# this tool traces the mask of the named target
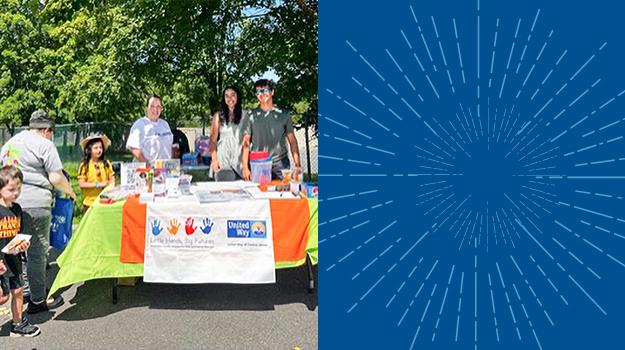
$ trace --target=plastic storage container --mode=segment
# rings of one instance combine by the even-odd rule
[[[251,167],[251,171],[252,181],[259,184],[263,185],[271,183],[272,177],[272,161],[270,157],[262,160],[250,160]]]

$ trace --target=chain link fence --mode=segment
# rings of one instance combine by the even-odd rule
[[[110,158],[115,159],[123,159],[122,155],[126,155],[130,159],[129,153],[125,148],[127,137],[132,124],[101,122],[99,123],[59,124],[55,125],[54,141],[62,161],[64,162],[79,162],[82,158],[82,150],[80,144],[85,137],[92,133],[99,132],[104,133],[111,139],[111,145],[107,152]],[[318,139],[312,127],[309,127],[307,132],[305,128],[296,129],[295,134],[297,140],[300,153],[301,165],[303,171],[310,174],[318,174]],[[202,134],[204,128],[179,128],[188,138],[191,151],[194,151],[195,139]],[[11,138],[11,134],[7,128],[0,128],[0,141],[2,145]],[[28,128],[26,127],[15,128],[14,133],[18,133]],[[205,130],[208,135],[209,130],[207,127]],[[293,157],[289,154],[291,161]]]

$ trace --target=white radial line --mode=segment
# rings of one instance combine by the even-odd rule
[[[483,127],[481,120],[481,119],[479,116],[479,108],[477,110],[478,112],[477,116],[475,118],[476,119],[478,120],[480,129],[480,133],[483,137],[484,136],[484,132]],[[470,106],[467,109],[470,117],[471,117],[472,121],[474,119],[473,115],[472,115]],[[478,102],[478,107],[479,107],[479,103]]]
[[[413,54],[413,56],[417,62],[420,68],[424,74],[432,89],[435,95],[440,100],[440,96],[423,65],[417,54],[413,51],[413,48],[410,42],[406,36],[403,30],[400,30],[401,33],[409,48]]]
[[[500,220],[498,213],[498,211],[495,212],[495,213],[497,221],[501,230],[502,234],[505,233],[507,234],[514,249],[515,248],[516,249],[513,238],[507,226],[506,225],[505,220]]]
[[[390,251],[394,246],[402,240],[401,236],[400,238],[396,239],[395,244],[392,243],[378,254],[367,264],[362,267],[361,271],[356,274],[351,279],[354,280],[377,262],[378,262],[380,258]],[[387,270],[387,272],[382,274],[374,285],[373,285],[361,296],[360,301],[361,303],[368,295],[386,276],[389,273],[397,266],[396,262],[392,267]],[[365,244],[369,242],[366,240]]]
[[[424,120],[423,121],[438,138],[445,143],[445,144],[448,148],[454,152],[458,152],[454,147],[449,144],[446,140],[433,130],[431,126]],[[450,135],[449,134],[446,129],[443,128],[433,116],[432,118],[444,132],[448,135]]]
[[[532,210],[525,204],[523,200],[519,199],[517,202],[529,212],[538,219],[542,218]]]
[[[373,163],[368,161],[358,160],[349,158],[345,158],[345,159],[339,157],[322,155],[318,155],[319,158],[332,160],[343,161],[345,162],[358,164],[369,165],[381,166],[381,164],[377,163]]]
[[[563,224],[556,220],[553,221],[568,232],[574,235],[576,238],[585,243],[599,252],[612,260],[621,266],[625,268],[625,263],[608,253],[602,248],[598,246],[598,244],[591,242],[585,238],[583,238],[577,233]],[[608,230],[592,224],[588,223],[589,225],[593,226],[599,230],[605,232],[609,234],[613,232]],[[589,270],[594,274],[596,275],[595,271]],[[590,269],[589,267],[586,268]]]
[[[591,135],[604,130],[613,126],[620,123],[621,121],[625,121],[625,118],[622,118],[622,119],[614,121],[599,128],[591,131],[582,135],[582,138],[584,138]]]
[[[561,55],[557,60],[554,66],[546,75],[541,82],[540,86],[538,86],[533,94],[530,99],[531,100],[533,101],[536,96],[545,83],[551,76],[555,69],[559,64],[563,58],[567,53],[568,50],[565,49]]]
[[[454,32],[456,41],[456,45],[458,54],[459,64],[460,66],[463,83],[466,84],[465,74],[464,71],[462,58],[460,46],[459,41],[458,32],[455,18],[453,18]]]
[[[439,217],[445,212],[448,210],[459,201],[455,200],[452,202],[446,207],[435,217],[433,221],[438,220],[438,216]],[[436,222],[435,221],[434,226],[438,223]],[[455,212],[452,212],[452,216],[454,213]],[[437,228],[433,230],[436,231]]]
[[[399,286],[396,291],[386,304],[386,308],[390,308],[389,307],[396,297],[398,293],[400,293],[406,284],[406,283],[412,276],[416,270],[423,260],[423,257],[421,257],[417,264],[416,264],[408,275],[402,282]]]
[[[502,116],[500,129],[498,133],[497,139],[497,143],[499,143],[499,140],[502,134],[504,137],[503,143],[507,142],[506,141],[506,138],[505,133],[509,126],[512,119],[512,115],[517,104],[513,104],[513,105],[509,112],[508,113],[506,108],[504,111],[504,115]],[[506,123],[505,126],[503,125],[504,119]]]
[[[451,287],[451,283],[453,275],[455,269],[455,265],[452,265],[452,266],[448,280],[445,290],[444,294],[438,314],[437,319],[435,324],[435,328],[433,332],[432,338],[432,342],[434,342],[441,318],[445,305],[449,289]]]
[[[515,46],[518,35],[519,30],[521,21],[520,17],[518,20],[516,29],[508,57],[506,68],[504,74],[499,91],[499,96],[497,97],[501,100],[502,95],[509,69],[512,56]]]
[[[385,204],[381,203],[380,203],[375,205],[374,205],[369,208],[365,207],[350,213],[336,217],[327,221],[319,223],[318,226],[322,226],[328,223],[331,223],[345,219],[351,216],[357,215],[368,211],[370,209],[376,209],[381,207]]]
[[[513,207],[517,209],[520,214],[529,222],[530,222],[535,229],[542,234],[543,232],[529,217],[519,206],[517,206],[515,202],[505,193],[504,192],[504,196],[512,203]],[[512,214],[515,218],[516,221],[518,218],[514,212],[515,211],[511,210],[511,216]]]
[[[572,81],[596,56],[596,53],[591,55],[569,79],[569,80],[564,83],[556,92],[555,95],[559,95],[568,85],[568,83]],[[604,42],[598,50],[599,51],[600,51],[606,46],[607,42]]]
[[[531,163],[525,164],[524,163],[523,167],[530,167],[537,164],[553,159],[557,158],[561,155],[555,154],[557,155],[552,155],[545,158],[540,159]]]
[[[533,160],[539,158],[546,155],[551,152],[558,150],[560,147],[561,146],[556,146],[549,149],[548,150],[534,156],[530,159]],[[543,144],[547,144],[546,143],[545,141],[544,143],[537,147],[537,149],[540,149]],[[530,153],[529,151],[528,154],[532,154],[534,151],[533,149]]]
[[[449,158],[454,159],[456,158],[451,154],[434,143],[434,142],[427,138],[424,138],[425,141],[429,143],[429,144],[433,146],[443,153],[447,155]]]
[[[623,139],[623,136],[619,136],[617,137],[611,138],[597,143],[582,147],[574,151],[573,151],[563,154],[564,157],[567,157],[577,153],[579,153],[604,146],[609,144],[613,142],[619,141]]]
[[[532,24],[529,35],[528,36],[526,42],[516,69],[515,74],[518,74],[519,70],[524,58],[528,45],[530,41],[537,21],[540,11],[540,9],[538,9]]]
[[[511,228],[516,234],[519,239],[521,238],[521,237],[516,228],[513,224],[510,218],[504,208],[501,208],[502,211],[504,216],[504,222],[505,222],[508,229]]]
[[[434,116],[432,116],[432,120],[438,125],[459,148],[470,158],[472,157],[467,152],[461,145],[460,142],[455,139],[438,121]]]
[[[465,229],[461,240],[459,244],[458,249],[460,251],[462,247],[468,232],[471,226],[471,221],[468,221],[467,224],[466,229]],[[465,219],[465,222],[471,215],[472,213],[471,210]],[[463,223],[459,229],[458,233],[459,233],[463,226],[464,228],[464,221]],[[468,244],[470,247],[470,241],[469,239]]]
[[[478,237],[475,236],[475,233],[476,221],[473,221],[473,224],[470,235],[469,236],[468,246],[470,247],[472,240],[474,243],[474,248],[477,248],[477,243]],[[478,214],[477,212],[476,215],[476,220],[477,218]],[[470,227],[467,227],[467,231],[469,228]],[[479,236],[479,233],[478,234]]]
[[[356,129],[353,129],[348,126],[344,124],[340,123],[333,119],[328,117],[325,117],[323,118],[345,129],[352,131],[357,134],[370,140],[372,139],[372,137],[361,132]],[[322,116],[320,113],[319,116]]]
[[[506,287],[498,262],[495,262],[496,269],[497,269],[503,291],[506,298],[507,303],[513,323],[513,325],[516,330],[517,335],[519,340],[522,340],[519,328],[517,322],[515,314],[513,309],[512,306],[509,295],[507,291]]]
[[[429,58],[432,64],[434,71],[437,71],[437,69],[430,51],[429,47],[427,43],[420,25],[416,16],[413,9],[412,5],[410,5],[410,9],[414,20],[417,26],[420,36],[425,47]]]
[[[458,138],[462,143],[466,145],[467,143],[467,142],[459,132],[453,124],[453,123],[454,122],[450,121],[448,122],[450,126],[454,131],[458,137]],[[456,115],[457,117],[457,114]]]
[[[513,282],[512,284],[513,288],[521,306],[524,313],[526,317],[529,327],[531,330],[533,334],[539,349],[542,350],[542,346],[539,340],[537,335],[530,317],[526,309],[521,297],[515,284]]]
[[[623,196],[619,196],[615,195],[600,193],[592,193],[587,191],[575,190],[576,193],[579,193],[588,195],[592,195],[597,196],[603,198],[616,198],[620,200],[623,200],[624,198]]]
[[[542,54],[554,32],[555,31],[551,30],[546,41],[545,41],[534,62],[528,72],[520,88],[515,97],[515,99],[518,99],[523,89],[526,85],[537,64],[539,61]]]
[[[464,125],[464,124],[461,120],[458,113],[455,113],[456,118],[458,119],[459,123],[461,126],[466,135],[469,140],[470,143],[474,142],[473,141],[471,137],[469,132],[468,133],[467,129],[470,130],[471,127],[466,119],[466,116],[463,115],[464,118],[467,124],[467,128],[466,129]],[[451,124],[451,121],[450,122]]]
[[[442,205],[448,200],[455,195],[455,193],[451,193],[449,196],[442,201],[441,201],[433,207],[424,213],[424,216],[428,215],[431,212],[435,210]]]
[[[319,240],[319,244],[325,243],[325,242],[341,236],[347,233],[352,230],[358,229],[363,226],[368,224],[372,221],[366,220],[351,227],[343,230],[326,238]],[[335,267],[336,264],[332,264],[326,271],[328,271]]]
[[[568,306],[568,302],[565,297],[561,294],[559,290],[545,272],[531,255],[529,256],[531,260],[536,266],[546,280],[553,289],[555,293],[559,295],[564,304]]]
[[[437,163],[445,165],[452,167],[456,166],[455,165],[441,161],[431,158],[418,155],[415,156],[418,158],[424,159],[426,160]]]
[[[346,40],[346,44],[357,54],[358,54],[362,61],[378,76],[395,95],[399,94],[397,90],[389,83],[386,80],[376,68],[361,54],[359,52],[348,40]]]
[[[540,199],[546,202],[547,202],[552,205],[556,205],[557,204],[553,201],[542,196],[538,195],[534,193],[530,193],[530,195]]]
[[[460,319],[462,303],[463,286],[464,276],[464,270],[461,274],[458,303],[457,312],[455,338],[455,342],[458,342]]]
[[[504,245],[508,245],[507,240],[504,233],[500,230],[497,230],[496,224],[495,221],[495,216],[491,215],[490,218],[491,219],[493,235],[496,236],[497,236],[498,232],[500,234],[502,239],[504,243]]]
[[[478,259],[477,255],[474,255],[474,348],[477,349],[478,339]]]
[[[551,98],[545,102],[541,108],[522,126],[520,130],[519,129],[510,141],[510,143],[516,138],[523,133],[523,131],[527,129],[527,128],[530,124],[534,124],[532,128],[525,134],[525,138],[527,135],[531,134],[531,130],[534,130],[537,124],[534,121],[545,109],[547,107],[553,102],[553,98]],[[525,139],[524,137],[521,141]]]
[[[562,249],[584,268],[585,268],[595,277],[600,280],[602,278],[596,272],[585,263],[576,255],[574,254],[572,250],[568,248],[561,242],[555,237],[552,237],[552,239],[556,244],[558,246]]]
[[[538,123],[534,123],[530,120],[526,122],[525,123],[525,124],[521,126],[521,130],[514,135],[510,140],[510,144],[513,144],[512,143],[517,136],[519,136],[521,132],[525,130],[527,126],[532,125],[529,130],[529,131],[524,134],[516,143],[505,156],[506,158],[513,153],[518,146],[526,139],[529,134],[538,127]]]
[[[331,90],[327,89],[325,90],[339,100],[343,102],[351,108],[360,114],[366,117],[375,124],[379,127],[388,132],[391,133],[391,130],[387,127],[375,119],[371,117],[366,113],[356,106],[347,100],[336,94]]]
[[[565,272],[569,278],[586,296],[605,316],[607,313],[595,300],[568,272]],[[534,240],[553,261],[556,262],[555,258],[539,243],[536,239],[522,224],[517,218],[516,220],[517,224]],[[562,269],[561,265],[557,265]]]
[[[440,139],[444,141],[444,139],[439,135],[434,130],[427,122],[414,108],[411,104],[402,97],[401,100],[423,123],[427,126],[430,131]]]
[[[524,154],[523,156],[519,158],[519,161],[521,161],[531,155],[535,152],[539,150],[546,145],[548,141],[545,140],[540,144]],[[536,159],[537,158],[544,154],[548,153],[550,151],[545,151],[547,152],[544,152],[531,158],[530,160]],[[558,147],[560,146],[555,146]],[[553,150],[556,148],[552,149]]]
[[[582,118],[573,124],[566,131],[566,129],[555,137],[550,140],[552,143],[561,137],[569,131],[578,126],[585,121],[591,116],[595,114],[600,110],[604,108],[609,104],[611,103],[617,98],[624,94],[625,94],[625,90],[623,90],[620,92],[615,96],[609,99],[600,106],[599,107],[599,108],[594,110],[590,113],[586,115]]]
[[[474,120],[472,116],[470,114],[471,118],[472,119],[470,119],[476,136],[476,140],[479,139],[479,135],[478,134],[476,125]],[[464,111],[464,109],[461,103],[459,103],[459,105],[461,109],[461,111],[466,121],[467,120],[468,120]],[[468,124],[468,121],[467,122]]]
[[[412,306],[419,296],[425,285],[425,284],[429,279],[432,273],[437,266],[439,261],[440,260],[436,260],[433,264],[428,273],[409,304],[404,311],[404,312],[397,324],[398,328],[400,326]],[[433,285],[436,286],[436,284]]]
[[[447,220],[449,220],[460,207],[462,207],[471,196],[469,195],[452,211],[453,212],[444,219],[440,224],[438,224],[434,230],[435,231],[436,231],[442,227],[443,227]],[[447,209],[446,209],[438,215],[442,215]]]
[[[513,123],[508,131],[508,132],[505,138],[504,139],[504,143],[509,143],[510,138],[509,140],[510,135],[514,129],[521,114],[522,113],[518,112]]]
[[[500,339],[498,325],[497,321],[495,304],[493,291],[492,286],[491,276],[490,273],[487,273],[488,277],[490,294],[491,298],[491,305],[493,313],[493,317],[495,329],[496,338],[497,342],[500,342]]]
[[[446,159],[429,151],[419,147],[420,146],[413,145],[415,148],[425,153],[437,158],[441,160],[442,160]]]
[[[479,122],[480,128],[480,132],[481,136],[484,136],[481,120],[480,98],[480,88],[481,84],[480,71],[481,67],[480,54],[481,53],[480,46],[481,37],[480,32],[480,17],[479,4],[480,0],[477,0],[477,51],[476,49],[477,55],[477,87],[476,94],[477,92],[476,99],[476,114]],[[470,109],[469,107],[469,115],[470,113]]]
[[[592,161],[588,161],[583,163],[577,163],[576,162],[575,167],[585,166],[600,165],[609,163],[613,163],[619,161],[625,160],[625,158],[611,158],[613,159],[608,159]]]
[[[553,213],[537,203],[533,200],[522,193],[519,193],[520,195],[533,204],[538,208],[544,211],[549,214],[551,214]]]
[[[423,324],[423,321],[429,310],[429,308],[433,295],[434,295],[438,285],[436,284],[435,283],[429,298],[422,315],[420,323],[415,333],[410,349],[412,350],[414,346],[416,340],[419,334],[421,328]]]
[[[387,107],[385,102],[372,93],[370,89],[368,88],[354,77],[352,75],[352,80],[358,85],[368,94],[380,104],[384,107],[393,115],[399,120],[401,121],[404,119],[395,112],[395,111],[388,107]]]
[[[421,187],[429,186],[437,184],[441,184],[447,182],[446,180],[441,180],[443,181],[439,181],[428,183],[418,185]]]
[[[416,204],[416,206],[422,205],[432,200],[434,200],[443,195],[442,193],[441,193],[434,196],[430,197],[427,199]]]
[[[388,49],[385,49],[385,50],[387,54],[393,62],[397,68],[404,77],[414,92],[416,89],[414,85],[409,78],[404,72],[404,71]]]
[[[463,209],[459,214],[457,218],[454,221],[450,227],[449,231],[452,231],[456,224],[457,224],[467,211],[466,209]],[[459,232],[455,233],[458,234],[458,233]]]
[[[450,85],[453,94],[454,92],[455,94],[455,90],[451,76],[444,51],[441,42],[437,28],[435,21],[433,16],[431,16],[431,19],[435,33],[438,44],[446,71]]]
[[[493,46],[491,57],[490,72],[488,87],[491,88],[492,84],[492,78],[494,66],[494,64],[496,52],[497,41],[499,26],[500,19],[498,17],[496,20],[496,26],[494,35]]]
[[[366,240],[361,243],[354,249],[352,249],[347,253],[337,260],[337,262],[331,265],[326,271],[333,269],[337,265],[343,262],[351,256],[358,252],[360,249],[369,243],[374,239],[379,236],[386,231],[396,223],[397,223],[397,219],[386,226],[376,233],[367,238]],[[364,223],[361,223],[352,227],[352,229],[358,228],[364,225]],[[348,230],[344,230],[339,234],[343,234]]]

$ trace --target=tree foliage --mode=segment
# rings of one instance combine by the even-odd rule
[[[130,122],[143,113],[146,95],[156,93],[164,97],[164,117],[182,125],[195,118],[208,116],[218,108],[221,91],[226,85],[233,84],[241,88],[248,103],[255,102],[252,85],[253,79],[272,69],[279,78],[276,91],[276,99],[279,105],[295,112],[298,119],[305,112],[317,119],[317,1],[239,0],[208,1],[204,0],[114,0],[104,1],[82,0],[0,0],[0,122],[8,126],[24,124],[35,108],[46,108],[61,122],[104,121]]]

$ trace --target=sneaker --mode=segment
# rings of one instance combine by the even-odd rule
[[[12,324],[11,323],[10,337],[34,337],[40,334],[40,330],[38,326],[30,324],[28,318],[23,318],[22,322],[16,325]]]
[[[26,313],[30,314],[34,314],[46,311],[57,308],[63,304],[64,300],[61,295],[53,298],[52,302],[50,302],[50,297],[46,302],[38,303],[30,302],[27,308]]]

